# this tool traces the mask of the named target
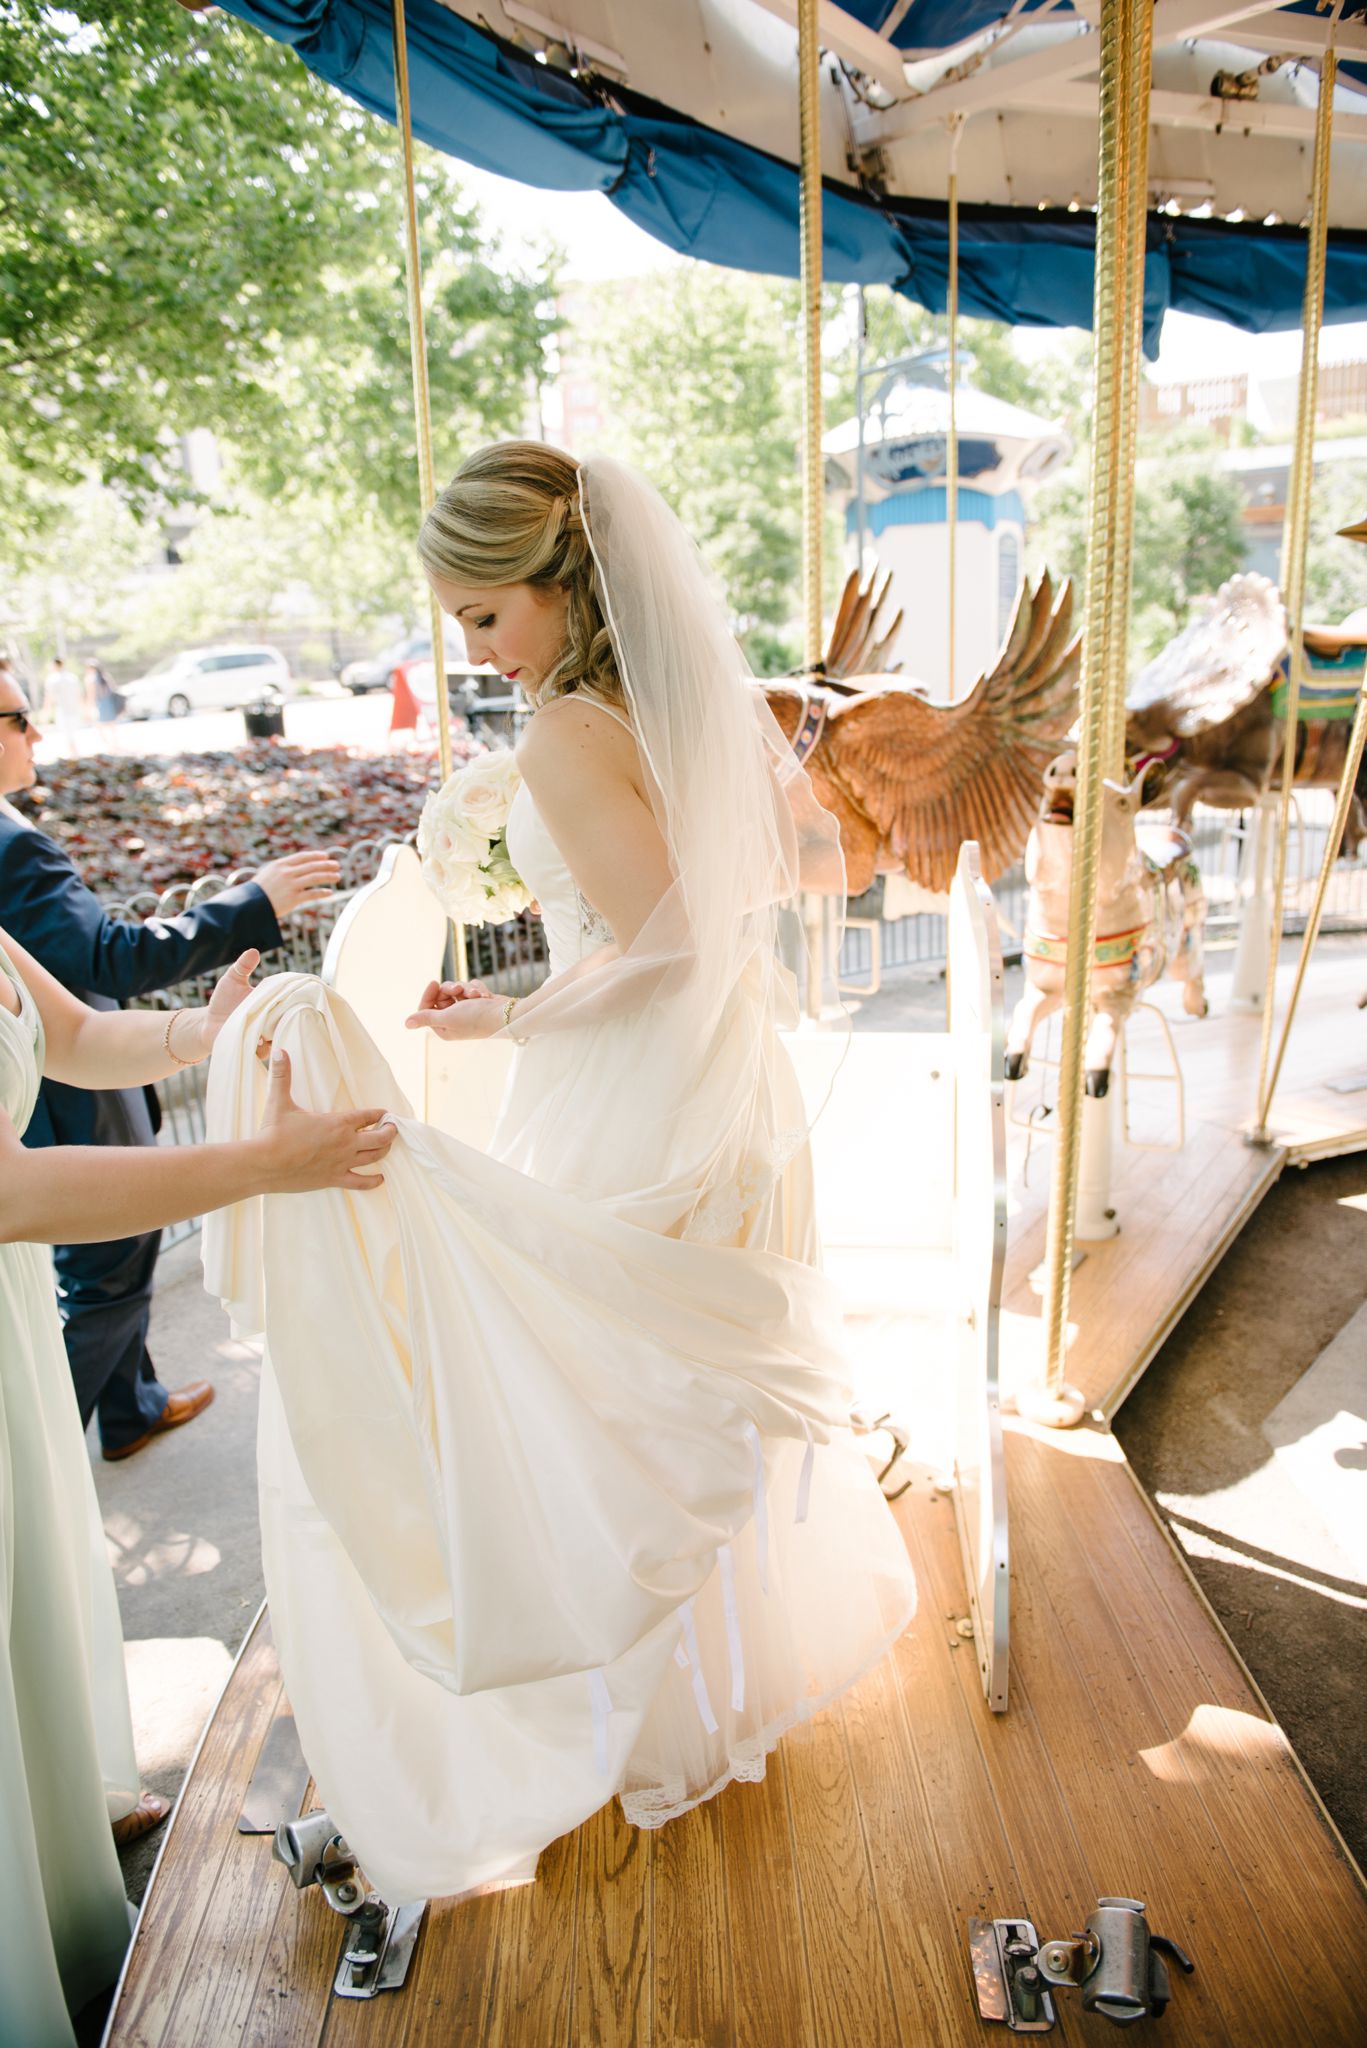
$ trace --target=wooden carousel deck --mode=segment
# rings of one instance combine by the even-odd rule
[[[1215,1015],[1174,1025],[1186,1086],[1186,1142],[1180,1153],[1115,1146],[1113,1189],[1121,1233],[1108,1241],[1083,1245],[1086,1256],[1071,1278],[1069,1374],[1097,1418],[1109,1421],[1263,1197],[1287,1165],[1367,1148],[1367,1018],[1357,1005],[1367,990],[1367,946],[1361,941],[1322,941],[1301,998],[1271,1116],[1272,1144],[1259,1148],[1247,1144],[1261,1025],[1257,1015]],[[1002,1381],[1007,1392],[1037,1374],[1042,1365],[1041,1302],[1036,1275],[1044,1257],[1052,1142],[1036,1142],[1027,1183],[1022,1187],[1023,1132],[1012,1129],[1012,1202],[1002,1316]],[[1158,1134],[1171,1112],[1153,1084],[1135,1084],[1135,1099],[1148,1099],[1145,1127]],[[1294,967],[1294,948],[1287,946],[1278,975],[1278,1031]]]
[[[264,1839],[236,1833],[238,1809],[282,1697],[266,1620],[255,1626],[185,1789],[144,1908],[140,1938],[111,2018],[108,2048],[184,2048],[240,2042],[283,2048],[363,2041],[391,2048],[551,2048],[835,2048],[943,2048],[995,2038],[977,2017],[964,1934],[968,1915],[1030,1914],[1042,1934],[1072,1931],[1100,1892],[1146,1899],[1152,1928],[1181,1942],[1198,1966],[1178,1983],[1161,2029],[1173,2048],[1347,2048],[1360,2042],[1367,1995],[1367,1904],[1354,1869],[1105,1431],[1050,1436],[1013,1424],[1007,1435],[1013,1518],[1012,1711],[999,1718],[986,1709],[971,1651],[954,1629],[964,1602],[952,1509],[921,1471],[897,1511],[921,1580],[921,1614],[899,1648],[840,1705],[784,1739],[763,1785],[740,1785],[655,1835],[629,1830],[613,1804],[544,1855],[537,1885],[429,1912],[406,1987],[366,2005],[329,2000],[341,1924],[316,1890],[296,1894]],[[1110,2036],[1065,1992],[1056,2035],[1066,2042]]]
[[[255,1625],[180,1798],[110,2021],[106,2048],[301,2048],[361,2041],[397,2048],[589,2048],[944,2048],[996,2038],[977,2015],[966,1937],[968,1916],[1028,1915],[1042,1936],[1073,1932],[1101,1893],[1145,1899],[1151,1925],[1195,1957],[1160,2025],[1174,2048],[1357,2048],[1367,2012],[1367,1891],[1287,1744],[1104,1425],[1053,1434],[1007,1418],[1011,1580],[1010,1712],[987,1709],[971,1643],[955,1627],[967,1606],[953,1506],[923,1465],[896,1510],[922,1587],[920,1613],[901,1645],[840,1704],[784,1738],[763,1785],[740,1785],[655,1835],[628,1829],[614,1804],[545,1853],[536,1885],[428,1912],[405,1989],[359,2004],[330,1997],[342,1926],[316,1889],[297,1894],[263,1838],[236,1832],[242,1798],[283,1701],[267,1620]],[[1262,1195],[1299,1148],[1344,1150],[1367,1144],[1367,1088],[1340,1094],[1328,1084],[1367,1066],[1367,1033],[1356,1005],[1367,983],[1364,950],[1333,947],[1316,963],[1274,1114],[1278,1144],[1256,1151],[1242,1141],[1257,1020],[1214,1018],[1179,1039],[1188,1085],[1188,1140],[1182,1154],[1116,1151],[1121,1236],[1092,1248],[1073,1278],[1071,1373],[1103,1416],[1112,1413]],[[1013,1216],[1001,1339],[1006,1385],[1036,1365],[1040,1306],[1028,1276],[1042,1257],[1047,1145]],[[1111,2038],[1068,1991],[1057,1997],[1061,2040]],[[936,1357],[932,1315],[921,1358]]]

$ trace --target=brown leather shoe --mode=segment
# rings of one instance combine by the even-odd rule
[[[144,1791],[137,1806],[129,1813],[111,1822],[113,1838],[117,1847],[124,1847],[139,1839],[164,1822],[171,1810],[171,1800],[152,1791]]]
[[[214,1386],[206,1380],[197,1380],[170,1394],[162,1414],[146,1433],[126,1444],[102,1450],[103,1460],[113,1462],[127,1458],[144,1448],[155,1435],[180,1427],[202,1412],[215,1398]]]

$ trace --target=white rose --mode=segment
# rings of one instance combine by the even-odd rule
[[[503,830],[521,778],[511,751],[504,749],[474,762],[451,781],[459,785],[456,791],[457,815],[466,826],[484,832],[491,840]]]

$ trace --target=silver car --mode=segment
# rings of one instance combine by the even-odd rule
[[[232,708],[285,692],[290,684],[289,665],[277,649],[261,645],[219,644],[190,650],[166,659],[125,689],[125,716],[131,719],[187,716],[193,711]]]

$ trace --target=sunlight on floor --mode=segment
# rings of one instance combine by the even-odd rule
[[[125,1658],[140,1769],[146,1781],[162,1771],[173,1772],[178,1780],[230,1672],[233,1657],[221,1642],[211,1637],[136,1639],[125,1643]]]
[[[1230,1767],[1266,1767],[1274,1758],[1287,1754],[1286,1738],[1277,1727],[1262,1718],[1240,1710],[1208,1704],[1197,1705],[1182,1733],[1169,1742],[1137,1753],[1153,1777],[1164,1784],[1228,1783]]]

